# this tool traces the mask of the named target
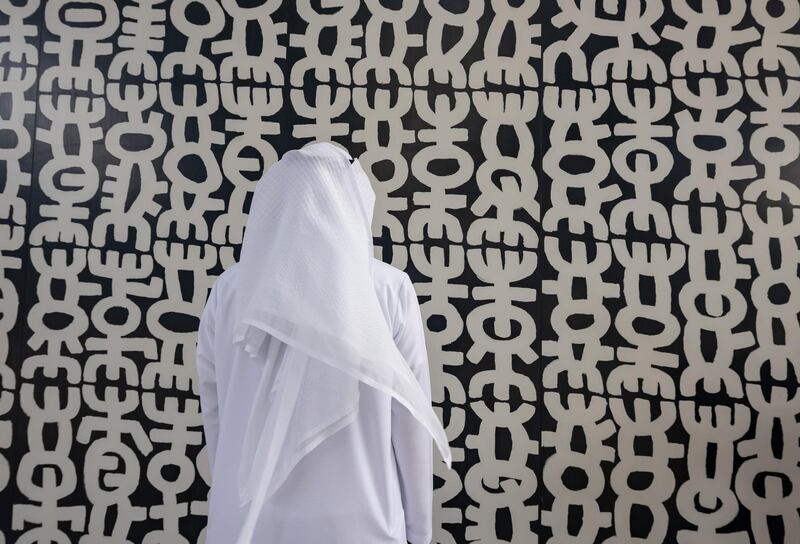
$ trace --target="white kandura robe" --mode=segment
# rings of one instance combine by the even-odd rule
[[[432,537],[433,454],[431,435],[405,408],[390,396],[360,382],[359,410],[355,422],[338,431],[301,459],[288,478],[264,504],[259,513],[252,542],[267,544],[406,544],[428,544]],[[197,364],[202,418],[205,431],[212,478],[206,539],[207,544],[227,544],[235,541],[250,504],[240,507],[237,492],[237,471],[246,422],[261,372],[260,363],[232,343],[232,306],[236,289],[248,289],[236,280],[238,264],[234,264],[215,280],[200,322],[197,349]],[[396,345],[430,398],[430,381],[422,318],[413,285],[404,272],[375,259],[372,268],[374,285],[384,317],[393,333]]]

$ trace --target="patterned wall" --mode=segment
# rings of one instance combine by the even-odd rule
[[[195,329],[211,283],[237,256],[251,191],[261,172],[283,153],[313,139],[340,141],[369,168],[378,197],[374,231],[377,256],[410,273],[427,319],[434,398],[453,444],[456,471],[437,470],[435,543],[788,543],[800,535],[800,324],[800,160],[800,5],[795,1],[647,0],[407,1],[386,7],[377,0],[309,2],[107,1],[0,2],[0,505],[0,542],[196,542],[206,524],[208,477],[194,369]]]

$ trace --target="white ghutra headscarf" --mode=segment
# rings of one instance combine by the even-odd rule
[[[395,397],[428,430],[448,467],[452,462],[446,434],[422,387],[394,343],[374,289],[371,270],[373,246],[371,224],[375,198],[369,179],[358,161],[333,143],[315,143],[288,152],[269,168],[256,187],[248,217],[239,263],[242,295],[236,303],[234,342],[265,363],[246,430],[239,476],[240,503],[254,502],[239,541],[248,543],[256,513],[302,457],[327,438],[356,419],[360,381]]]

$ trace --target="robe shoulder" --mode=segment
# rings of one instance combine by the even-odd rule
[[[381,284],[392,285],[399,288],[404,282],[410,282],[410,279],[404,271],[397,268],[376,258],[373,258],[373,275],[376,285]]]
[[[239,263],[235,262],[222,272],[217,278],[216,282],[222,282],[224,283],[229,281],[236,276],[239,267]]]
[[[235,285],[235,280],[238,270],[238,263],[234,263],[223,271],[213,282],[207,298],[206,306],[217,306],[221,301],[229,299],[232,295],[232,286]]]
[[[372,269],[374,285],[393,334],[396,335],[405,322],[409,296],[414,293],[413,285],[407,273],[374,257]]]

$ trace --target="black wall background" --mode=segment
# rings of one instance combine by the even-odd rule
[[[456,471],[436,470],[435,542],[795,542],[800,531],[800,398],[798,394],[800,170],[798,163],[800,7],[795,1],[582,1],[402,2],[386,8],[378,2],[68,2],[0,2],[0,505],[0,542],[100,541],[194,543],[204,532],[208,475],[193,369],[197,321],[214,277],[236,260],[254,182],[282,153],[314,139],[341,142],[369,168],[378,198],[374,227],[376,254],[412,276],[426,317],[434,399],[452,441]]]

